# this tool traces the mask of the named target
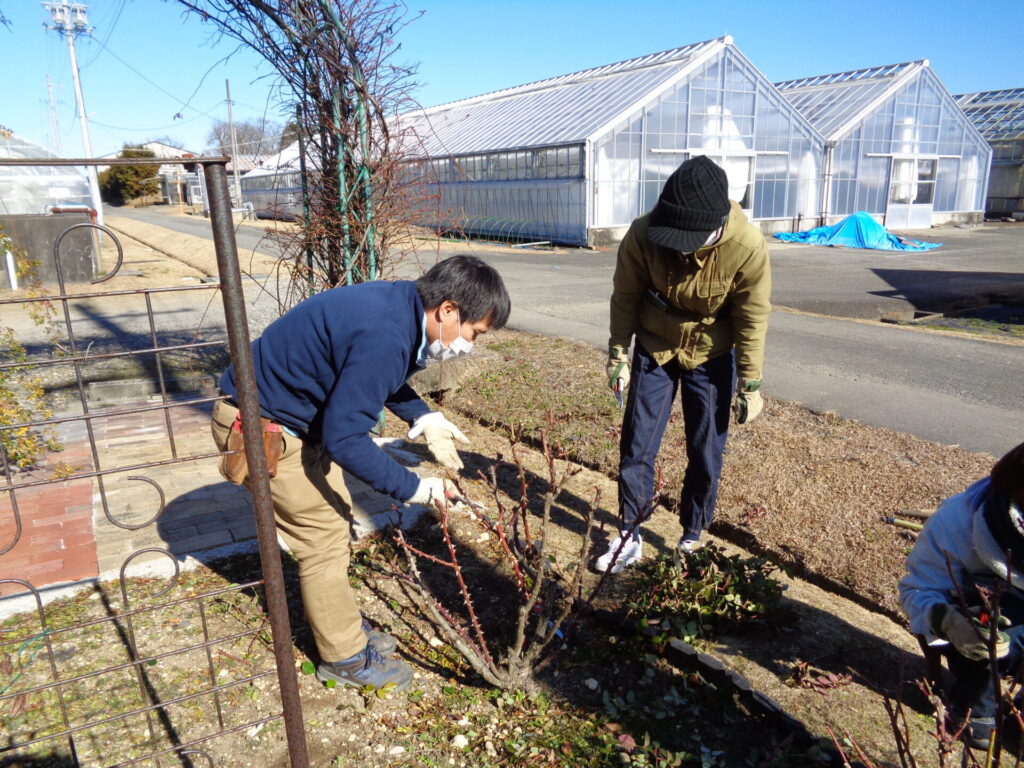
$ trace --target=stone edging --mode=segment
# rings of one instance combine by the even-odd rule
[[[734,692],[739,700],[751,713],[769,720],[801,747],[820,746],[832,757],[833,764],[840,765],[842,761],[832,748],[824,745],[821,738],[815,737],[800,720],[791,715],[774,699],[756,688],[746,677],[730,669],[720,660],[674,637],[662,650],[663,657],[675,667],[698,672],[703,678],[716,685],[724,685]],[[591,609],[591,616],[621,637],[635,636],[635,628],[607,609]],[[655,634],[653,628],[643,631],[648,638]],[[850,763],[857,767],[861,763]]]

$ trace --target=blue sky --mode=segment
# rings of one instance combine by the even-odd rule
[[[975,12],[976,5],[948,0],[863,0],[852,4],[799,0],[699,2],[692,0],[518,0],[412,0],[411,13],[426,12],[400,33],[400,60],[419,63],[417,98],[426,106],[730,34],[738,47],[769,79],[778,80],[926,58],[952,93],[1024,86],[1024,61],[1020,54],[1020,37],[1024,24],[1024,3],[1002,3],[996,11]],[[230,79],[236,119],[284,119],[274,98],[268,67],[246,50],[230,55],[236,46],[211,39],[211,32],[194,18],[186,18],[173,0],[96,0],[87,3],[94,36],[78,38],[78,56],[95,155],[116,151],[122,144],[167,135],[193,151],[203,151],[213,119],[226,119],[224,79]],[[43,145],[50,143],[45,75],[53,80],[63,155],[79,156],[83,153],[64,36],[42,28],[49,15],[36,0],[0,0],[13,29],[0,29],[0,60],[5,70],[0,124]]]

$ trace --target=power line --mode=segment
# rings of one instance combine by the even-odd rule
[[[130,64],[115,53],[108,47],[96,39],[96,41],[103,49],[132,72],[158,90],[171,98],[185,109],[191,109],[210,119],[219,119],[192,106],[187,102],[166,90],[146,76],[137,70]],[[182,114],[179,111],[178,115]]]
[[[113,33],[120,19],[125,7],[126,0],[120,0],[119,4],[113,14],[113,22],[108,28],[108,30],[102,42],[100,42],[100,48],[87,63],[81,66],[80,69],[84,69],[91,65],[99,57]],[[110,14],[103,20],[105,21],[110,18]]]
[[[111,125],[89,118],[89,123],[103,127],[116,130],[135,131],[153,131],[166,130],[191,123],[203,117],[211,117],[204,112],[201,112],[193,117],[185,120],[180,120],[168,125],[143,128]],[[214,104],[210,109],[218,105]]]

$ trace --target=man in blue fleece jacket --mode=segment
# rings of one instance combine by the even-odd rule
[[[511,303],[500,275],[477,257],[455,256],[437,264],[416,281],[373,282],[332,289],[305,300],[270,325],[251,347],[262,415],[283,428],[284,443],[276,474],[269,482],[278,532],[297,560],[304,607],[321,658],[317,677],[348,685],[381,687],[393,682],[399,690],[413,679],[410,666],[388,656],[397,647],[393,638],[374,629],[361,617],[348,582],[350,496],[344,484],[342,468],[382,493],[403,502],[427,503],[444,495],[444,479],[437,477],[420,478],[379,449],[368,435],[384,406],[410,425],[409,439],[423,435],[436,460],[450,469],[462,468],[454,441],[468,443],[462,432],[439,412],[432,412],[406,381],[431,358],[442,360],[468,353],[477,335],[506,324]],[[216,402],[212,422],[214,440],[222,452],[238,414],[233,369],[228,367],[219,383],[226,400]]]

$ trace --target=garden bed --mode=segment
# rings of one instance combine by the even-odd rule
[[[907,509],[929,509],[989,472],[993,457],[844,419],[771,398],[768,382],[765,413],[751,424],[730,429],[713,532],[728,536],[748,547],[765,552],[796,574],[842,590],[845,595],[901,619],[896,587],[913,540],[884,519]],[[482,371],[463,377],[458,388],[445,394],[444,406],[491,427],[528,433],[552,421],[552,434],[566,446],[572,459],[614,478],[618,469],[618,439],[622,415],[606,386],[603,353],[574,341],[501,330],[480,342],[494,357]],[[656,516],[673,515],[686,462],[681,411],[674,410],[658,455],[664,483]]]

